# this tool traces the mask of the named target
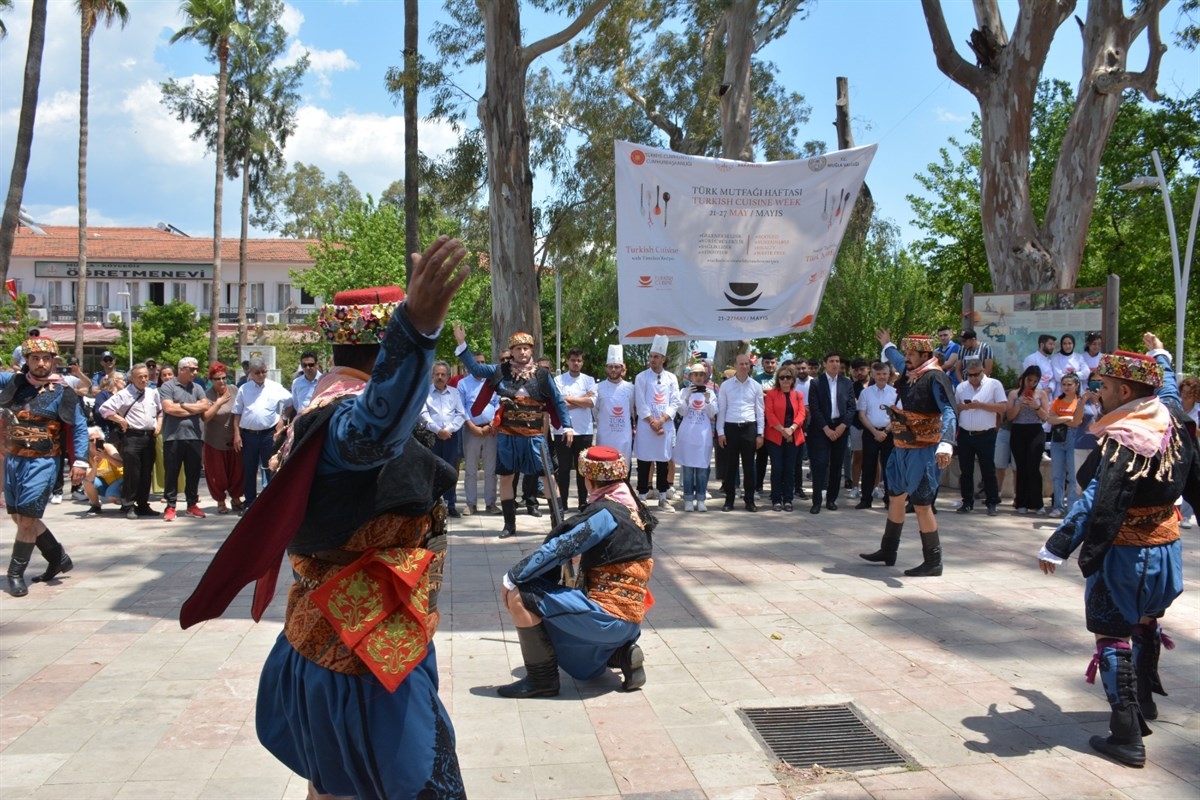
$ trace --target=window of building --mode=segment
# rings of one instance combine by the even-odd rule
[[[265,283],[252,283],[248,284],[249,294],[247,305],[248,309],[253,309],[260,310],[264,309],[265,291]]]
[[[293,304],[292,295],[292,287],[290,283],[281,283],[277,285],[276,311],[285,311]]]
[[[93,283],[94,288],[95,304],[103,310],[106,310],[112,307],[110,304],[110,291],[108,282],[104,281],[98,281]]]
[[[301,288],[301,297],[300,304],[303,306],[311,306],[316,305],[316,298],[305,289]]]
[[[188,286],[186,282],[174,282],[172,285],[172,292],[171,296],[173,301],[188,302]]]

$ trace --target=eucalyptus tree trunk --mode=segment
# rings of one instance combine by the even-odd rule
[[[1046,208],[1040,214],[1033,208],[1029,187],[1031,123],[1037,87],[1054,34],[1075,9],[1076,1],[1020,2],[1011,40],[1002,21],[997,0],[974,0],[978,27],[968,42],[977,62],[973,66],[956,51],[938,0],[921,0],[939,70],[977,97],[981,120],[981,207],[985,244],[994,290],[1001,292],[1075,287],[1095,201],[1100,160],[1125,89],[1138,89],[1150,100],[1158,99],[1155,87],[1164,47],[1159,36],[1158,17],[1167,0],[1147,0],[1126,17],[1120,0],[1088,0],[1086,21],[1078,20],[1083,42],[1083,70],[1074,109],[1055,168]],[[1142,72],[1126,71],[1129,50],[1144,31],[1148,31],[1148,56]]]
[[[721,89],[722,154],[725,158],[746,161],[753,161],[753,147],[751,135],[751,110],[753,99],[750,81],[751,73],[751,58],[756,49],[755,31],[758,15],[758,0],[731,0],[726,15],[727,41],[725,51],[725,66]],[[743,340],[717,342],[714,355],[714,369],[718,371],[733,363],[737,355],[746,352],[750,342]]]
[[[30,33],[25,67],[21,107],[15,141],[15,150],[10,181],[0,224],[0,281],[7,281],[11,255],[19,222],[20,208],[31,152],[40,81],[41,64],[45,41],[47,14],[47,0],[34,0],[32,4]],[[5,302],[8,296],[6,292],[0,292],[0,302]]]
[[[533,238],[532,172],[530,166],[530,136],[526,106],[527,70],[535,58],[564,44],[582,31],[611,0],[591,0],[564,29],[523,47],[518,0],[479,0],[485,33],[486,92],[478,106],[488,154],[491,279],[493,306],[492,335],[497,347],[516,331],[529,332],[535,339],[535,352],[542,352],[542,333],[537,274],[535,268]]]

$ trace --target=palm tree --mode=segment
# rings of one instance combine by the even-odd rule
[[[211,295],[209,362],[217,361],[219,313],[221,302],[221,248],[223,200],[225,112],[228,83],[228,67],[231,39],[242,39],[249,35],[248,28],[238,20],[235,0],[183,0],[180,9],[189,22],[171,37],[170,44],[185,39],[195,40],[209,51],[209,57],[219,64],[217,103],[217,119],[213,251],[213,279]]]
[[[19,221],[20,207],[31,153],[36,109],[38,100],[42,54],[44,49],[47,15],[47,0],[32,0],[31,24],[24,77],[23,91],[11,177],[0,224],[0,283],[7,280],[11,254]]]
[[[88,141],[88,107],[90,88],[90,43],[98,22],[110,28],[114,21],[119,21],[123,29],[129,18],[128,8],[122,0],[76,0],[76,6],[81,18],[80,104],[78,172],[78,236],[79,244],[75,331],[75,356],[82,365],[87,289],[87,163]]]
[[[7,11],[12,9],[13,4],[13,0],[0,0],[0,11]],[[7,29],[2,19],[0,21],[0,39],[7,37]]]

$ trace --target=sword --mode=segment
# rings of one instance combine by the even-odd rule
[[[563,522],[563,517],[559,502],[554,472],[553,462],[545,435],[540,438],[540,451],[543,468],[543,475],[546,482],[546,494],[550,502],[551,510],[552,527],[556,527]]]

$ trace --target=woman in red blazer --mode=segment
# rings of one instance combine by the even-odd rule
[[[804,442],[803,426],[805,418],[805,407],[802,393],[796,389],[795,369],[788,364],[777,371],[773,387],[764,394],[765,418],[764,436],[771,466],[771,502],[774,511],[793,511],[792,503],[795,484],[795,471],[800,447]]]

